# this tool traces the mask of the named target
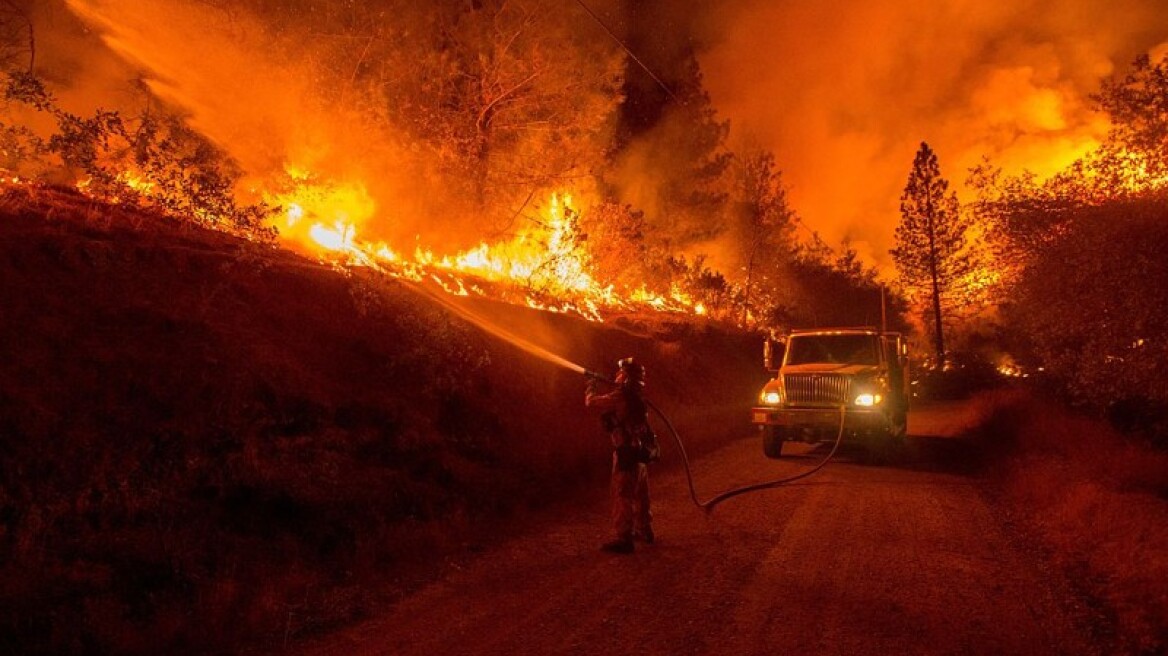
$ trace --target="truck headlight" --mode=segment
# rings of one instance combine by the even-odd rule
[[[782,397],[778,391],[774,390],[764,390],[760,396],[760,400],[763,404],[770,405],[778,405],[781,403]]]
[[[854,403],[858,406],[869,407],[874,406],[882,402],[882,397],[880,394],[868,393],[861,393],[855,398]]]

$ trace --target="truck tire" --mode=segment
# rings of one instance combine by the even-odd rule
[[[769,458],[774,459],[780,458],[782,454],[783,437],[778,427],[765,427],[762,435],[764,455]]]
[[[896,463],[901,459],[905,445],[905,433],[904,428],[906,424],[902,421],[899,425],[894,424],[886,430],[881,430],[870,436],[863,450],[862,460],[867,463],[880,465]]]
[[[891,420],[891,425],[889,431],[889,436],[895,441],[902,443],[907,436],[907,412],[904,410],[898,410],[893,413]]]

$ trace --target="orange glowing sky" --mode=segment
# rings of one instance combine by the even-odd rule
[[[701,58],[706,84],[720,112],[732,121],[732,137],[756,139],[776,153],[794,204],[806,223],[833,244],[847,237],[866,259],[887,267],[900,196],[918,143],[926,140],[938,154],[943,172],[960,194],[969,168],[986,156],[1012,173],[1027,168],[1041,175],[1053,173],[1096,144],[1108,127],[1091,109],[1089,95],[1098,89],[1100,78],[1125,70],[1137,54],[1163,48],[1168,41],[1168,3],[1161,0],[1102,0],[994,2],[959,0],[925,3],[896,0],[789,2],[754,0],[724,10],[711,30],[712,48]]]
[[[938,154],[943,173],[960,193],[969,168],[987,156],[1010,172],[1052,173],[1095,145],[1108,128],[1088,99],[1104,76],[1123,72],[1138,53],[1168,49],[1168,3],[1163,0],[1022,0],[1002,4],[975,0],[943,0],[928,4],[904,0],[855,0],[702,2],[698,0],[595,0],[599,12],[621,33],[621,12],[642,11],[651,16],[650,36],[636,41],[648,63],[663,42],[697,44],[705,84],[721,117],[731,121],[731,148],[748,142],[774,151],[792,203],[806,225],[833,246],[848,238],[864,259],[888,273],[900,195],[916,148],[926,140]],[[290,71],[288,53],[301,52],[311,62],[313,41],[276,43],[265,30],[247,23],[238,12],[210,11],[211,4],[181,0],[63,0],[133,67],[151,71],[145,80],[160,97],[185,109],[194,126],[237,157],[256,179],[285,174],[287,165],[329,171],[340,180],[377,181],[365,187],[327,191],[352,195],[377,211],[377,221],[409,238],[428,227],[429,217],[441,216],[441,190],[419,188],[419,176],[395,175],[405,146],[393,142],[392,130],[341,114],[314,98],[303,69]],[[94,60],[68,64],[91,69],[86,85],[97,86]],[[606,38],[583,14],[578,28]],[[629,189],[643,181],[624,181]]]

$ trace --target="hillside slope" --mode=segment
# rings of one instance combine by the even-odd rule
[[[496,519],[593,487],[607,475],[607,450],[595,418],[582,407],[583,377],[531,355],[461,320],[406,284],[369,271],[335,269],[277,249],[123,208],[102,206],[69,192],[9,188],[0,199],[0,574],[8,584],[0,595],[0,648],[13,653],[201,651],[223,649],[250,636],[278,633],[290,612],[314,613],[327,620],[361,611],[350,592],[371,577],[387,581],[441,554],[468,532],[489,533]],[[743,433],[748,408],[763,378],[754,338],[712,327],[640,316],[601,324],[484,301],[463,300],[474,312],[584,367],[609,372],[618,357],[635,355],[648,365],[650,397],[671,417],[696,453]]]

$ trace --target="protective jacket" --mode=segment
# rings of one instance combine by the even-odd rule
[[[646,463],[657,459],[659,454],[656,438],[648,422],[648,409],[641,392],[642,383],[628,382],[605,394],[596,393],[595,385],[590,383],[585,396],[585,405],[602,410],[601,420],[604,428],[609,435],[616,458],[616,469],[623,471],[633,471],[639,463]]]

